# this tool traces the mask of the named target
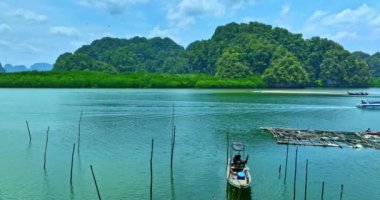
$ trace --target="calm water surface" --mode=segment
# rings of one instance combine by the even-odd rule
[[[0,89],[0,199],[34,199],[38,200],[63,199],[97,199],[96,192],[92,179],[89,164],[93,165],[103,199],[149,199],[149,177],[150,141],[153,137],[155,141],[154,158],[154,199],[187,199],[191,200],[226,199],[239,199],[282,200],[293,199],[293,180],[295,147],[290,147],[290,155],[287,185],[283,184],[286,146],[277,145],[270,135],[259,130],[259,127],[269,126],[294,128],[360,131],[369,128],[380,130],[380,110],[360,110],[353,106],[363,98],[343,95],[293,94],[274,94],[254,93],[249,90],[119,90],[66,89],[62,90],[44,89]],[[303,199],[304,191],[304,175],[305,161],[309,158],[309,180],[308,199],[320,199],[321,182],[325,180],[325,199],[339,199],[340,185],[344,184],[344,200],[373,199],[380,199],[380,151],[368,149],[300,147],[297,186],[297,199]],[[243,194],[227,189],[225,177],[226,135],[227,129],[233,138],[245,141],[250,157],[249,163],[254,180],[252,190]],[[170,158],[171,116],[173,102],[175,105],[177,136],[175,151],[173,180],[170,175]],[[73,188],[69,182],[72,144],[77,141],[79,114],[83,110],[80,154],[75,153]],[[48,125],[50,130],[47,158],[47,171],[43,171],[43,157],[46,132]],[[33,143],[29,143],[25,120],[29,121]],[[344,94],[345,90],[317,90],[319,91]],[[279,180],[278,168],[282,164],[282,174]],[[380,93],[378,89],[372,89],[368,92]],[[380,99],[376,97],[367,98]]]

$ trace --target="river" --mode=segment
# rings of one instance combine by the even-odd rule
[[[285,166],[286,146],[277,145],[270,134],[260,131],[259,127],[285,127],[290,128],[359,131],[367,129],[380,130],[380,110],[361,110],[354,106],[363,98],[380,99],[380,97],[362,97],[345,95],[345,89],[329,89],[299,90],[295,93],[260,92],[252,90],[208,90],[186,89],[0,89],[0,199],[34,199],[38,200],[63,199],[96,199],[97,195],[89,166],[93,165],[102,199],[148,199],[150,179],[150,142],[154,137],[153,180],[153,199],[183,199],[188,200],[226,199],[227,195],[239,200],[236,191],[226,190],[225,170],[226,156],[226,131],[234,139],[244,141],[250,156],[248,163],[252,171],[253,183],[251,191],[240,195],[240,199],[287,200],[293,198],[293,182],[295,146],[290,146],[286,186],[283,181]],[[325,181],[325,199],[339,199],[341,185],[344,185],[343,200],[380,199],[380,151],[368,149],[305,147],[301,146],[299,150],[297,184],[297,199],[304,199],[305,161],[309,158],[308,199],[320,199],[321,183]],[[173,177],[170,173],[170,151],[172,108],[174,103],[175,110],[176,140]],[[81,125],[80,153],[74,153],[73,185],[70,186],[70,168],[72,145],[77,142],[78,132],[78,123],[81,110],[83,110],[83,117]],[[46,171],[43,170],[43,162],[46,132],[50,126]],[[25,121],[28,120],[33,141],[30,143]],[[369,93],[380,93],[380,89],[369,89]],[[278,169],[281,164],[282,168],[280,178]]]

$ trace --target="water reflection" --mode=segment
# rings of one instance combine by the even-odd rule
[[[227,190],[226,188],[227,196],[227,200],[252,200],[251,193],[251,188],[245,189],[238,189],[227,184]]]

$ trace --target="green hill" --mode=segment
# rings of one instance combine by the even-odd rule
[[[240,23],[242,24],[232,23],[218,27],[210,39],[193,42],[185,49],[168,38],[156,38],[148,39],[141,37],[129,39],[104,38],[99,40],[95,40],[92,44],[83,46],[73,53],[65,53],[59,57],[54,65],[54,71],[69,71],[74,70],[99,71],[111,73],[130,72],[165,73],[175,74],[200,73],[225,78],[241,79],[257,75],[261,75],[270,87],[297,87],[314,86],[337,87],[366,87],[369,83],[370,76],[380,76],[380,52],[371,56],[362,52],[351,53],[334,41],[317,37],[304,39],[301,34],[294,34],[285,29],[271,26],[256,22]]]
[[[109,73],[127,72],[170,73],[188,73],[188,62],[187,55],[184,48],[168,38],[156,38],[148,39],[141,37],[137,37],[130,39],[125,39],[107,38],[109,37],[98,40],[95,40],[92,44],[83,46],[77,50],[74,54],[66,53],[60,56],[59,57],[54,65],[54,70],[75,70],[96,71],[111,72]]]

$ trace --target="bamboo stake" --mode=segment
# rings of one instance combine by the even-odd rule
[[[78,149],[77,150],[79,155],[80,151],[80,144],[81,130],[81,124],[83,112],[83,110],[81,110],[80,119],[79,118],[78,133]]]
[[[72,185],[72,181],[73,169],[74,158],[75,146],[75,142],[73,145],[72,153],[71,164],[70,179],[70,185]]]
[[[45,171],[46,169],[46,162],[47,152],[48,140],[49,136],[48,138],[49,134],[49,125],[48,127],[46,137],[45,149],[44,156],[44,164],[43,167]]]
[[[343,198],[343,187],[344,187],[342,183],[341,187],[340,196],[340,200],[344,199]]]
[[[97,193],[99,200],[101,200],[101,196],[99,190],[96,179],[93,169],[92,165],[90,165],[90,167],[92,174],[95,186],[96,187]]]
[[[286,157],[285,170],[284,180],[284,184],[286,184],[287,174],[288,159],[289,149],[289,142],[287,145]]]
[[[229,132],[227,132],[227,154],[226,165],[228,165],[229,155]]]
[[[30,131],[28,122],[26,119],[26,123],[29,136],[29,142],[31,142],[31,140],[32,140]]]
[[[324,187],[325,183],[323,180],[322,185],[321,196],[321,200],[325,199],[324,198]]]
[[[175,144],[176,130],[176,126],[174,126],[172,137],[171,152],[171,174],[173,169],[173,164],[174,150]]]
[[[150,200],[154,199],[153,198],[153,151],[154,143],[154,139],[152,139],[151,144],[151,152],[150,167]]]
[[[306,165],[305,172],[306,170],[305,175],[305,193],[304,200],[308,199],[307,198],[307,194],[308,180],[308,158],[306,161]]]
[[[281,174],[282,166],[280,163],[278,170],[279,176],[279,180],[281,178]]]
[[[298,160],[298,145],[296,149],[295,160],[295,165],[294,180],[294,185],[293,196],[293,200],[296,200],[296,186],[297,170],[298,165],[297,167],[298,162],[297,164]]]

